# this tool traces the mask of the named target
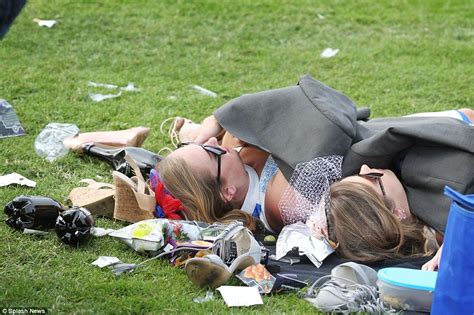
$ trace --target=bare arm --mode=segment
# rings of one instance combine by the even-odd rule
[[[223,135],[225,131],[213,115],[207,117],[202,121],[201,125],[197,130],[195,134],[195,137],[193,141],[199,143],[204,143],[210,139],[212,137],[221,138]]]

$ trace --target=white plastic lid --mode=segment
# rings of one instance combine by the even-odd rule
[[[378,278],[383,281],[389,284],[402,287],[427,291],[434,291],[437,277],[437,272],[433,271],[425,271],[416,269],[400,268],[392,267],[390,268],[384,268],[378,271]]]

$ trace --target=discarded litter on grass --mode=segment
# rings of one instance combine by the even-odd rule
[[[89,97],[94,101],[96,102],[100,102],[109,99],[116,98],[120,96],[121,96],[122,92],[117,93],[119,94],[103,94],[89,93]]]
[[[25,135],[25,132],[12,106],[4,99],[0,99],[0,138],[11,137]]]
[[[115,89],[119,87],[116,85],[111,84],[99,83],[91,81],[89,81],[88,84],[89,86],[96,87],[103,87],[109,89]]]
[[[25,228],[22,233],[26,235],[44,236],[49,235],[49,232],[45,231],[38,230]]]
[[[63,141],[66,137],[73,136],[79,133],[79,129],[76,125],[72,124],[54,123],[50,123],[42,130],[35,140],[35,150],[38,155],[46,158],[50,163],[57,159],[68,154],[69,148],[64,145]]]
[[[212,97],[217,97],[217,95],[216,93],[202,87],[197,85],[193,85],[192,87],[200,93],[204,95],[206,95]]]
[[[238,274],[235,276],[250,287],[256,287],[260,294],[267,294],[271,292],[275,282],[275,277],[272,276],[262,264],[250,265]]]
[[[215,300],[214,299],[214,295],[212,291],[209,290],[205,293],[207,294],[203,297],[197,297],[193,299],[194,302],[199,304],[211,301]]]
[[[313,236],[309,227],[303,223],[299,222],[284,227],[279,235],[276,246],[276,259],[280,259],[293,250],[293,248],[297,247],[300,256],[306,255],[315,266],[319,268],[322,264],[323,260],[329,255],[335,251],[328,243],[323,240],[318,239]]]
[[[263,305],[263,301],[259,292],[256,287],[229,286],[222,286],[217,289],[221,294],[227,306],[232,307],[236,306],[238,307],[242,306]]]
[[[318,18],[322,20],[323,19],[325,19],[325,15],[324,17],[323,15],[319,13],[317,14]]]
[[[132,92],[138,92],[142,90],[136,87],[135,87],[134,83],[129,82],[126,86],[122,87],[116,86],[118,85],[103,83],[98,83],[93,81],[89,81],[88,84],[89,86],[94,87],[100,87],[110,89],[118,89],[118,88],[123,91]]]
[[[55,20],[43,20],[36,18],[32,20],[39,25],[40,27],[44,27],[51,28],[58,22]]]
[[[15,185],[27,186],[33,188],[36,186],[36,182],[32,181],[21,175],[17,173],[12,173],[2,176],[0,176],[0,187],[17,184]]]
[[[91,230],[91,235],[95,237],[101,237],[106,236],[115,231],[115,229],[106,229],[97,227],[93,227]]]
[[[109,266],[120,263],[122,262],[116,257],[110,256],[99,256],[95,261],[90,264],[93,265],[100,267],[98,268],[101,268]]]
[[[339,49],[326,48],[321,54],[320,57],[323,58],[329,58],[333,57],[337,55],[339,51]]]
[[[136,87],[135,87],[133,83],[128,83],[128,85],[124,87],[120,87],[120,90],[130,92],[139,92],[142,90],[140,89]]]
[[[140,265],[134,264],[118,263],[110,266],[109,267],[113,273],[117,276],[119,276],[127,272],[129,273],[133,271]]]

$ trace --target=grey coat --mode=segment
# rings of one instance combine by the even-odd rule
[[[298,163],[308,161],[318,156],[332,155],[336,154],[345,156],[343,166],[343,174],[347,176],[357,173],[363,163],[376,168],[395,168],[406,190],[411,210],[427,224],[440,231],[444,231],[450,203],[449,199],[443,195],[444,186],[448,185],[462,193],[474,194],[474,127],[452,118],[432,118],[410,117],[375,119],[368,122],[357,121],[357,108],[351,100],[341,93],[308,76],[303,76],[297,86],[244,95],[229,102],[217,110],[214,114],[222,126],[238,138],[271,153],[287,179],[291,178],[291,174]]]

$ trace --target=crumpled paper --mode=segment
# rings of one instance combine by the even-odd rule
[[[40,27],[44,27],[51,28],[58,22],[55,20],[43,20],[36,18],[33,21],[39,25]]]
[[[122,262],[116,257],[110,256],[99,256],[95,261],[90,264],[93,265],[100,267],[98,268],[101,268],[117,264]]]
[[[17,173],[13,173],[2,176],[0,176],[0,187],[6,186],[14,184],[25,186],[27,186],[33,188],[36,186],[36,182],[32,181]]]
[[[315,266],[319,268],[322,264],[323,260],[335,250],[323,239],[321,240],[314,237],[309,227],[305,224],[301,222],[297,222],[297,223],[285,226],[280,233],[276,245],[276,259],[280,259],[296,247],[298,247],[299,256],[306,255]]]
[[[323,58],[329,58],[333,57],[337,55],[339,51],[339,49],[326,48],[321,54],[320,57]]]
[[[109,99],[116,98],[121,96],[122,92],[120,92],[116,94],[107,94],[93,93],[89,93],[89,97],[94,101],[96,102],[100,102]]]

